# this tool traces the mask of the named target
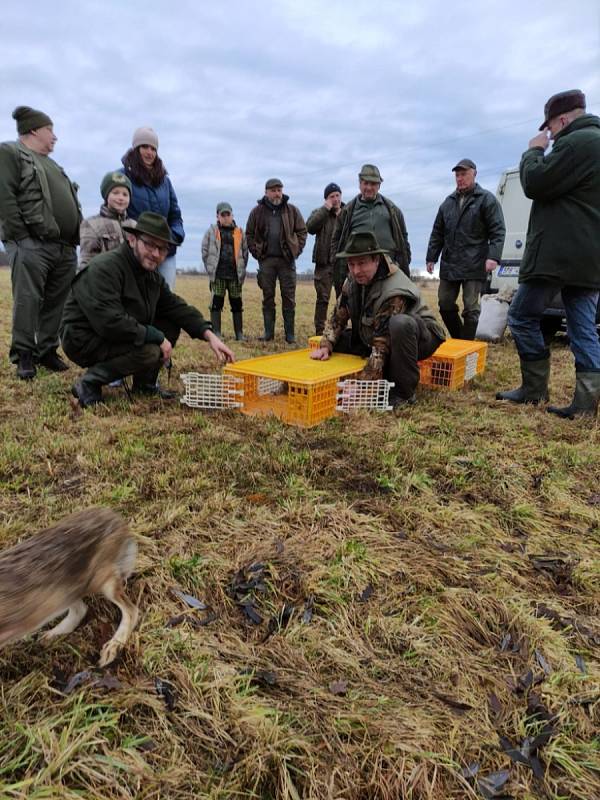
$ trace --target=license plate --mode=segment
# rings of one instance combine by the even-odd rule
[[[498,276],[507,277],[518,277],[519,273],[519,265],[504,265],[499,268],[498,272]]]

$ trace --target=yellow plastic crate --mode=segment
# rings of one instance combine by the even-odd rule
[[[326,361],[311,360],[308,349],[260,357],[229,364],[224,369],[224,373],[243,377],[242,412],[251,415],[274,414],[288,423],[310,428],[335,414],[338,380],[358,374],[367,360],[356,356],[335,353]]]
[[[317,335],[309,337],[308,342],[309,350],[314,350],[319,348],[321,339],[322,338],[320,335]]]
[[[435,389],[456,389],[461,387],[476,375],[484,372],[487,355],[487,342],[453,339],[447,339],[434,353],[430,358],[419,362],[420,374],[420,384]]]

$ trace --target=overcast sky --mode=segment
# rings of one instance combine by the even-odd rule
[[[403,209],[413,252],[413,269],[423,269],[427,240],[438,205],[453,188],[452,166],[465,155],[477,162],[480,185],[495,191],[501,170],[516,163],[542,120],[543,105],[551,93],[577,87],[587,94],[589,112],[600,113],[600,4],[598,0],[481,2],[426,0],[379,2],[356,0],[280,0],[276,3],[233,0],[221,3],[118,0],[53,2],[3,3],[0,69],[0,141],[16,138],[12,110],[18,103],[40,108],[51,116],[59,139],[53,156],[79,184],[85,216],[97,213],[100,203],[99,184],[104,172],[118,167],[136,126],[150,125],[159,133],[159,152],[168,170],[180,202],[187,236],[177,258],[180,266],[198,265],[201,236],[214,218],[217,201],[231,201],[237,222],[243,226],[252,207],[263,194],[265,179],[276,175],[305,217],[322,202],[324,185],[333,180],[342,185],[346,201],[357,193],[357,173],[363,162],[377,163],[385,180],[381,190]],[[298,267],[310,267],[311,236]]]

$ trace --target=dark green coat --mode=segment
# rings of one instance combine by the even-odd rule
[[[332,263],[331,258],[331,241],[338,217],[334,209],[328,209],[323,205],[311,213],[306,222],[307,232],[316,237],[312,254],[312,260],[316,265],[323,266],[328,266]],[[342,209],[346,204],[342,203]]]
[[[69,358],[82,367],[104,361],[113,345],[130,344],[132,349],[148,343],[160,344],[166,337],[155,324],[167,319],[172,325],[183,329],[193,338],[202,338],[211,327],[198,310],[173,293],[159,273],[145,270],[140,265],[126,241],[116,249],[96,256],[75,278],[64,308],[61,335],[62,346]]]
[[[520,165],[520,178],[525,195],[533,200],[529,221],[525,251],[519,273],[519,281],[546,280],[561,286],[569,285],[592,289],[600,289],[600,118],[587,114],[575,119],[556,136],[552,150],[545,157],[542,148],[530,148],[523,154]]]
[[[461,194],[456,190],[445,199],[438,211],[429,240],[426,258],[426,262],[436,262],[441,252],[440,278],[449,281],[486,280],[485,261],[490,258],[500,263],[505,236],[505,225],[502,210],[494,195],[481,187],[476,183],[472,191],[467,195],[461,208],[459,203]]]

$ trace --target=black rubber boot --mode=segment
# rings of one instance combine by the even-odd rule
[[[77,399],[80,407],[85,408],[93,406],[102,402],[102,384],[95,381],[86,380],[85,376],[74,383],[71,390],[73,397]]]
[[[274,333],[276,316],[275,311],[267,311],[263,310],[264,332],[263,336],[259,337],[259,341],[272,341],[274,338]]]
[[[36,375],[37,371],[34,362],[32,353],[29,351],[24,351],[19,354],[16,373],[18,378],[22,380],[32,380]]]
[[[519,404],[531,404],[536,405],[549,399],[548,386],[550,370],[550,362],[549,358],[533,361],[521,360],[520,364],[521,368],[522,380],[521,386],[515,389],[496,393],[496,400],[507,400]]]
[[[240,311],[233,311],[232,314],[233,324],[235,336],[236,341],[247,341],[247,340],[243,333],[243,313]]]
[[[174,399],[178,396],[177,392],[172,391],[161,388],[158,379],[160,368],[150,371],[133,375],[132,393],[152,397],[157,397],[164,400],[170,400]]]
[[[57,354],[56,350],[49,350],[39,360],[39,364],[50,371],[59,372],[67,371],[69,368],[68,364]]]
[[[283,311],[284,330],[286,343],[290,344],[294,344],[296,342],[295,335],[295,309]]]
[[[588,372],[578,371],[576,374],[576,383],[574,397],[571,403],[565,407],[548,406],[547,411],[557,415],[562,418],[573,419],[577,416],[595,416],[597,412],[600,398],[600,373],[596,372]]]
[[[477,328],[478,319],[467,318],[462,325],[462,329],[461,338],[465,340],[474,340]]]
[[[451,338],[455,338],[462,339],[462,332],[463,328],[461,318],[458,311],[440,311],[442,319],[449,333]]]
[[[216,336],[221,337],[221,310],[212,310],[211,308],[210,315],[211,321],[213,328],[213,332]]]

